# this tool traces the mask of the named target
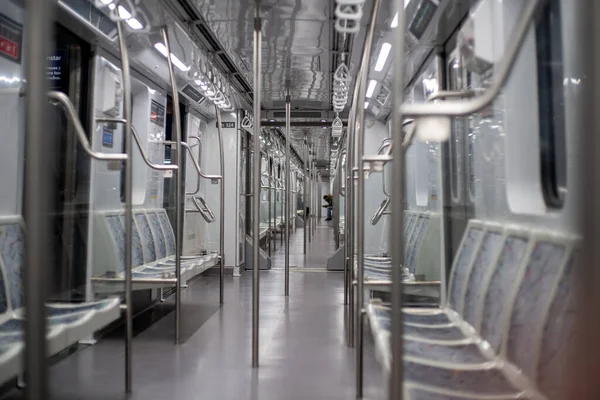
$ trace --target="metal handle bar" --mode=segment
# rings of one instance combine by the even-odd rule
[[[195,157],[191,151],[190,146],[185,142],[181,142],[181,146],[185,148],[187,148],[186,149],[190,155],[193,164],[198,174],[202,177],[206,179],[211,179],[221,180],[223,176],[219,175],[208,175],[203,173],[195,158]],[[167,144],[171,144],[169,145],[175,144],[175,142],[169,141],[163,141],[162,143]]]
[[[194,195],[198,193],[200,190],[200,176],[198,175],[196,182],[196,188],[193,193],[190,193],[190,195]],[[201,142],[201,138],[198,136],[194,135],[190,135],[189,137],[188,135],[188,139],[193,139],[197,140],[198,144],[197,142],[196,146],[199,146]],[[191,145],[190,148],[195,147],[194,145]]]
[[[387,198],[383,200],[373,216],[370,221],[371,225],[376,225],[385,213],[391,202],[391,198],[387,196]]]
[[[155,170],[177,170],[179,166],[175,165],[155,164],[150,161],[148,156],[142,144],[136,129],[132,124],[132,133],[139,150],[143,159],[147,166]],[[100,117],[95,119],[96,123],[120,123],[125,124],[125,119],[115,118]]]
[[[90,156],[95,159],[106,161],[120,161],[127,160],[127,154],[115,153],[116,154],[97,152],[93,151],[87,137],[84,129],[77,115],[75,108],[66,94],[58,91],[49,91],[47,94],[48,97],[58,102],[64,110],[67,117],[73,125],[75,132],[80,143],[85,152]]]
[[[194,196],[193,195],[192,200],[195,206],[205,220],[206,222],[211,223],[215,221],[216,217],[203,198],[198,196]]]

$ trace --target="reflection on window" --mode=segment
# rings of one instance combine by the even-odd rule
[[[542,189],[546,203],[549,207],[559,208],[563,206],[566,193],[566,158],[565,151],[566,143],[565,136],[563,70],[560,9],[560,0],[549,0],[543,8],[539,21],[536,27],[539,109]]]
[[[476,136],[474,128],[475,122],[472,116],[466,119],[467,138],[466,161],[467,161],[468,177],[467,188],[468,200],[470,204],[475,204],[475,144]],[[473,74],[467,70],[466,77],[466,85],[468,89],[472,89]]]
[[[450,186],[451,198],[453,203],[458,203],[461,201],[460,168],[460,154],[462,127],[463,121],[458,118],[453,118],[452,123],[449,144],[449,152]],[[462,80],[460,74],[462,69],[458,60],[455,58],[450,61],[448,75],[449,80],[448,82],[449,90],[455,91],[462,87]]]

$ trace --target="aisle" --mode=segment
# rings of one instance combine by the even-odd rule
[[[251,369],[251,272],[247,271],[241,278],[226,277],[225,306],[218,309],[218,277],[213,275],[201,277],[184,292],[183,314],[186,319],[185,336],[190,338],[183,344],[175,347],[172,342],[173,312],[136,336],[134,340],[134,391],[130,398],[123,394],[123,342],[121,336],[107,339],[66,358],[50,369],[52,398],[63,400],[88,399],[97,400],[120,399],[166,400],[173,399],[241,400],[321,400],[354,399],[354,351],[346,347],[344,337],[343,274],[338,272],[316,272],[312,268],[324,266],[321,261],[326,258],[325,249],[333,248],[331,227],[318,227],[309,262],[301,263],[311,270],[293,269],[290,275],[290,298],[283,297],[284,274],[282,270],[261,272],[260,347],[260,369]],[[365,392],[367,399],[383,399],[380,370],[372,356],[372,351],[367,347],[365,354],[367,382]],[[302,250],[302,230],[295,233],[293,253],[300,264],[297,246]]]
[[[335,250],[335,243],[333,227],[333,221],[325,221],[322,219],[317,222],[314,235],[307,244],[307,254],[304,256],[304,247],[303,243],[304,237],[304,228],[299,228],[290,235],[290,267],[307,268],[326,268],[326,263],[328,258]],[[272,255],[272,268],[277,269],[284,268],[285,264],[285,247],[281,246]],[[280,239],[277,237],[278,243]]]

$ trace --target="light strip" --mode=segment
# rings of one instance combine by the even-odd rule
[[[365,101],[364,105],[364,109],[367,109],[369,106],[369,102],[367,101]]]
[[[374,70],[378,72],[382,71],[384,67],[387,60],[387,58],[391,50],[391,44],[386,42],[382,45]]]
[[[129,18],[131,19],[127,19],[126,22],[130,27],[131,29],[135,30],[139,30],[143,28],[144,27],[143,25],[138,19],[134,18]]]
[[[118,11],[119,17],[123,20],[127,20],[131,18],[132,16],[130,12],[125,8],[122,6],[118,6]]]
[[[180,70],[183,72],[188,72],[191,68],[183,63],[177,56],[172,53],[171,54],[171,60],[173,64],[174,65]],[[166,47],[163,43],[159,42],[154,45],[155,49],[161,53],[164,57],[167,57],[167,51]]]
[[[398,24],[398,13],[396,13],[391,23],[390,27],[392,28],[396,28]],[[406,8],[410,2],[412,0],[404,0],[404,8]]]
[[[369,83],[369,85],[366,92],[366,96],[367,98],[371,98],[374,92],[377,82],[376,80],[371,80]]]

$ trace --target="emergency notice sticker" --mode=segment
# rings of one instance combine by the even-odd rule
[[[20,63],[21,61],[23,30],[23,26],[1,14],[0,15],[0,56],[1,56],[15,62]]]

